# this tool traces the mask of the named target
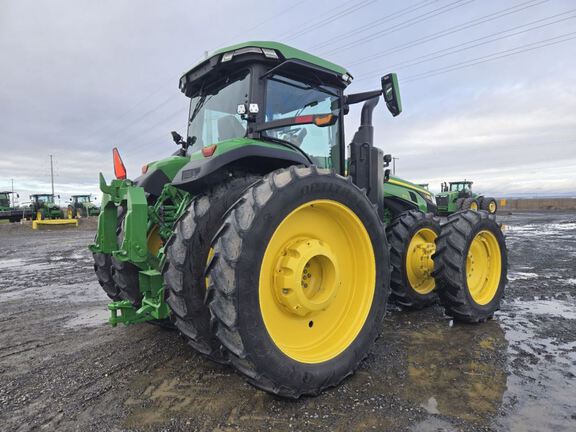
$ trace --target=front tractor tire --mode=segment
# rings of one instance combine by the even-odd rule
[[[215,331],[232,365],[256,387],[283,397],[297,398],[303,395],[316,395],[325,389],[336,385],[353,373],[367,354],[378,334],[385,310],[389,289],[389,254],[385,232],[376,210],[365,194],[348,179],[315,167],[292,167],[273,172],[249,188],[228,214],[221,229],[213,242],[214,256],[207,269],[208,287],[207,297]]]
[[[440,234],[440,224],[430,212],[426,214],[416,210],[412,210],[397,216],[386,229],[388,240],[391,247],[390,257],[392,266],[391,287],[391,301],[405,308],[421,309],[434,303],[438,299],[435,291],[436,285],[432,273],[434,269],[434,264],[432,258],[436,248],[435,241]]]
[[[507,279],[507,252],[504,236],[494,216],[485,211],[467,211],[451,214],[441,229],[441,233],[436,242],[436,252],[434,256],[435,274],[440,301],[448,315],[459,321],[474,323],[485,321],[493,317],[494,312],[499,310]]]
[[[242,175],[224,183],[195,198],[190,204],[187,210],[176,224],[174,233],[167,245],[167,262],[163,271],[167,294],[167,302],[172,311],[175,326],[187,338],[190,345],[201,353],[219,362],[225,361],[220,348],[220,343],[211,330],[209,309],[205,302],[206,290],[205,268],[211,256],[211,241],[221,225],[224,214],[251,184],[259,178],[251,175]]]

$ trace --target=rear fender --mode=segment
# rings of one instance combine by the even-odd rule
[[[194,194],[222,180],[222,176],[228,176],[229,172],[238,169],[263,174],[279,168],[294,165],[310,165],[309,160],[295,151],[283,148],[279,145],[275,146],[258,144],[253,140],[254,144],[242,145],[209,157],[192,158],[174,177],[172,185]]]

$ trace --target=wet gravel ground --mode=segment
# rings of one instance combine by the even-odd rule
[[[146,324],[113,328],[107,326],[106,298],[93,276],[91,256],[86,247],[95,234],[92,230],[33,231],[0,227],[0,431],[57,430],[142,430],[275,431],[308,430],[349,431],[353,430],[466,431],[482,430],[551,431],[576,430],[576,213],[525,213],[499,217],[506,227],[510,266],[506,299],[495,320],[479,325],[454,324],[437,306],[417,313],[392,309],[385,319],[382,336],[358,372],[344,383],[318,397],[287,402],[250,387],[230,369],[208,361],[189,348],[177,333]]]

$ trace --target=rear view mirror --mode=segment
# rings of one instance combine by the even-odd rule
[[[398,83],[397,77],[396,73],[391,73],[382,77],[381,80],[383,96],[386,103],[388,109],[394,117],[399,115],[402,111],[402,107]]]

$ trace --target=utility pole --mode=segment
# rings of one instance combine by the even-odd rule
[[[393,175],[397,174],[396,173],[396,160],[397,160],[401,159],[398,157],[394,157],[392,158],[393,166]]]
[[[15,208],[15,204],[14,189],[14,181],[15,180],[11,179],[11,188],[12,194],[11,192],[12,204],[12,208]]]
[[[53,164],[53,155],[50,155],[50,163],[51,179],[51,183],[52,195],[54,195],[54,181]]]

